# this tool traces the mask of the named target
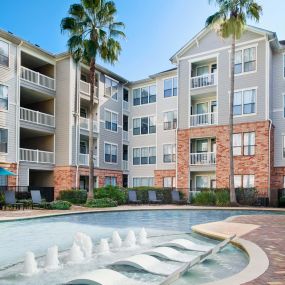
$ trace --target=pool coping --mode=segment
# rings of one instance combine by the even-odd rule
[[[136,206],[127,205],[123,206],[119,206],[115,208],[97,208],[85,210],[83,207],[79,210],[72,210],[57,212],[50,212],[39,214],[35,213],[35,215],[27,216],[21,216],[1,217],[1,210],[0,213],[0,223],[5,222],[21,221],[26,220],[45,218],[52,217],[64,216],[82,214],[98,213],[113,212],[139,211],[143,211],[172,210],[214,210],[241,211],[259,211],[283,213],[285,214],[285,209],[281,208],[247,207],[217,207],[205,206],[173,205],[152,205]],[[52,211],[51,209],[46,211]],[[22,213],[26,213],[23,210]]]
[[[238,285],[246,283],[254,280],[263,274],[268,269],[269,265],[269,260],[267,254],[256,244],[250,241],[243,239],[239,237],[235,237],[233,241],[231,241],[232,244],[240,248],[247,254],[249,258],[249,262],[247,266],[243,270],[238,273],[226,278],[219,280],[206,283],[204,285],[227,285],[229,284],[234,285]],[[212,223],[207,223],[205,224],[196,225],[191,227],[192,231],[196,233],[210,238],[222,240],[228,237],[228,235],[221,233],[217,231],[212,231],[207,229],[207,225]],[[230,222],[239,215],[233,216],[226,219],[222,222]],[[244,223],[240,225],[245,225]]]

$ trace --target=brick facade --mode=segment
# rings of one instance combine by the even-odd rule
[[[189,188],[189,174],[191,170],[189,163],[190,143],[190,139],[199,138],[209,138],[211,137],[216,138],[217,151],[216,149],[216,182],[217,188],[229,187],[229,134],[228,126],[212,126],[210,127],[194,128],[183,130],[178,130],[177,143],[177,158],[178,162],[177,169],[178,173],[177,184],[177,188]],[[234,158],[235,174],[240,175],[244,175],[255,174],[255,185],[261,194],[267,194],[267,190],[269,186],[269,150],[272,150],[274,141],[273,140],[274,127],[271,130],[271,147],[269,147],[269,121],[263,121],[261,122],[234,124],[234,133],[255,132],[256,147],[255,148],[255,155],[251,156],[237,156]],[[273,162],[270,166],[273,167]]]
[[[166,177],[176,177],[176,170],[174,169],[172,170],[156,170],[154,171],[154,175],[155,183],[154,181],[155,187],[161,187],[165,186],[163,184],[163,178]]]
[[[77,184],[76,181],[76,167],[68,166],[63,166],[59,167],[55,167],[54,172],[54,182],[55,196],[57,196],[59,192],[59,191],[68,189],[79,188],[79,181],[80,181],[79,177],[82,176],[89,176],[89,169],[84,167],[82,167],[78,168],[78,175]],[[102,169],[94,169],[94,176],[97,176],[98,182],[98,187],[103,187],[105,183],[105,177],[108,176],[112,176],[116,177],[117,183],[117,185],[122,186],[123,182],[123,175],[122,171]]]
[[[8,176],[8,186],[13,186],[11,187],[17,186],[17,164],[15,163],[0,163],[0,167],[1,167],[16,174],[15,176]]]

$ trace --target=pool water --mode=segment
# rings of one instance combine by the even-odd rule
[[[150,247],[169,240],[182,237],[195,240],[201,243],[217,243],[216,241],[210,240],[191,233],[191,226],[203,223],[221,220],[234,215],[271,214],[270,212],[257,211],[197,210],[159,210],[155,211],[135,211],[80,214],[64,216],[0,223],[0,284],[10,285],[30,285],[61,284],[85,272],[91,271],[109,264],[120,257],[126,257],[143,251]],[[248,263],[247,255],[233,246],[227,246],[222,252],[212,257],[202,264],[195,267],[174,284],[180,285],[185,284],[199,284],[227,277],[241,271]],[[96,256],[96,246],[102,238],[110,238],[114,230],[118,231],[123,239],[126,235],[127,231],[132,228],[137,234],[141,227],[145,227],[150,237],[151,243],[144,248],[140,247],[130,250],[125,249],[107,256]],[[43,264],[47,248],[54,245],[58,245],[60,253],[60,259],[64,265],[56,272],[41,272],[31,277],[24,277],[20,274],[23,269],[23,260],[26,251],[33,251],[38,258],[39,265]],[[91,236],[95,249],[95,257],[91,260],[82,264],[72,265],[65,265],[66,251],[71,247],[74,236],[77,232],[83,232]],[[158,283],[163,280],[163,277],[145,273],[122,266],[119,270],[130,277],[147,282],[154,282]],[[193,252],[187,252],[191,254],[198,254]]]

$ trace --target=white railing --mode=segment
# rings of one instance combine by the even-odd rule
[[[84,81],[80,80],[80,92],[81,92],[87,95],[90,95],[90,84]]]
[[[216,153],[214,152],[206,152],[204,153],[191,153],[190,156],[190,164],[193,165],[211,165],[216,164]]]
[[[123,101],[123,110],[129,111],[130,110],[130,106],[129,102],[128,102],[124,100]]]
[[[207,74],[199,76],[193,77],[191,79],[191,87],[192,89],[204,87],[216,85],[217,84],[216,80],[217,76],[216,73],[210,73],[212,74]]]
[[[23,121],[29,122],[41,125],[49,126],[50,127],[54,127],[55,125],[55,117],[52,115],[29,109],[21,107],[20,108],[20,119]]]
[[[89,119],[87,118],[80,117],[80,127],[81,129],[89,131]],[[98,131],[98,122],[94,120],[93,123],[93,132],[97,133]]]
[[[123,170],[129,170],[129,165],[128,161],[123,160]]]
[[[54,164],[54,153],[52,152],[37,150],[30,149],[20,148],[20,161],[34,162],[37,163],[45,163]]]
[[[89,166],[89,154],[84,154],[80,153],[79,156],[79,165],[88,166]],[[96,168],[97,164],[97,156],[94,156],[94,165]]]
[[[190,115],[190,127],[202,126],[209,125],[213,125],[217,124],[217,113],[215,112],[213,113],[206,113],[202,114]]]
[[[123,140],[128,141],[129,141],[129,132],[127,131],[123,131]]]
[[[51,90],[55,90],[55,79],[52,78],[35,71],[32,70],[25,67],[21,66],[21,77],[22,79],[35,84],[46,88]]]

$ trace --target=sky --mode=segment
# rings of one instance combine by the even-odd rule
[[[99,63],[131,81],[145,78],[150,75],[173,67],[168,59],[204,27],[206,18],[216,11],[217,7],[208,4],[208,0],[114,0],[118,9],[117,20],[125,22],[127,39],[121,42],[123,49],[118,62],[113,66],[99,61]],[[53,53],[59,53],[67,50],[66,43],[68,37],[60,32],[60,20],[66,16],[69,7],[72,3],[77,3],[81,0],[20,0],[14,1],[0,0],[0,5],[2,12],[0,18],[0,29],[10,31],[16,35],[34,44],[38,44],[42,48]],[[256,0],[263,6],[263,14],[259,23],[249,23],[276,32],[280,41],[285,38],[285,20],[284,16],[285,0]]]

